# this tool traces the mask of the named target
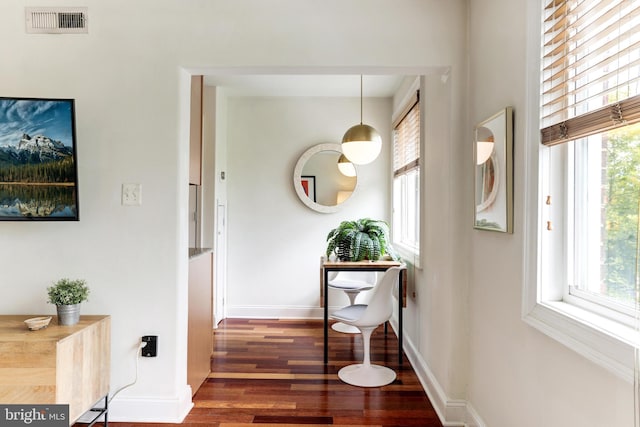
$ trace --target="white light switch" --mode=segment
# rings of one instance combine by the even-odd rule
[[[122,206],[141,206],[141,184],[131,183],[126,183],[122,185]]]

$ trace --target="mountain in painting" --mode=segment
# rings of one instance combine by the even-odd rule
[[[62,160],[73,155],[72,149],[58,141],[53,140],[43,135],[39,135],[31,136],[25,133],[16,146],[0,146],[0,165],[15,165],[38,164]]]

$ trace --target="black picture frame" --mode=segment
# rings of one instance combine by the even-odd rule
[[[76,146],[75,99],[8,97],[0,96],[0,221],[79,221],[78,184],[78,176]]]
[[[309,199],[313,201],[313,202],[317,202],[316,197],[316,191],[315,176],[307,175],[302,175],[301,178],[301,184],[305,193]]]

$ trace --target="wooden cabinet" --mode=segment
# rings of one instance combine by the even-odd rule
[[[189,184],[201,185],[202,181],[202,113],[203,91],[203,76],[191,76],[190,125],[190,149]]]
[[[193,220],[189,225],[190,235],[189,244],[197,248],[190,249],[189,268],[188,321],[187,383],[191,386],[192,392],[195,393],[210,373],[211,356],[213,349],[212,335],[213,317],[212,313],[213,299],[213,259],[211,250],[199,249],[202,240],[200,223],[204,220],[202,211],[203,141],[203,76],[191,76],[190,137],[190,158],[189,173],[190,193],[190,205],[194,209],[189,211]]]
[[[47,328],[35,331],[29,331],[23,321],[36,315],[1,315],[0,320],[0,404],[69,404],[70,425],[74,422],[109,392],[110,370],[110,316],[82,316],[78,324],[71,326],[58,326],[55,315]]]
[[[212,310],[213,298],[212,282],[213,278],[213,253],[209,251],[191,257],[189,263],[189,287],[188,298],[189,302],[188,333],[187,376],[187,382],[191,387],[193,395],[209,375],[211,359],[213,348],[212,334],[213,322]]]

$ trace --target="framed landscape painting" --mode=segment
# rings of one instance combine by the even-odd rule
[[[0,220],[20,220],[75,221],[79,220],[78,211],[75,118],[74,99],[49,99],[0,97]]]

